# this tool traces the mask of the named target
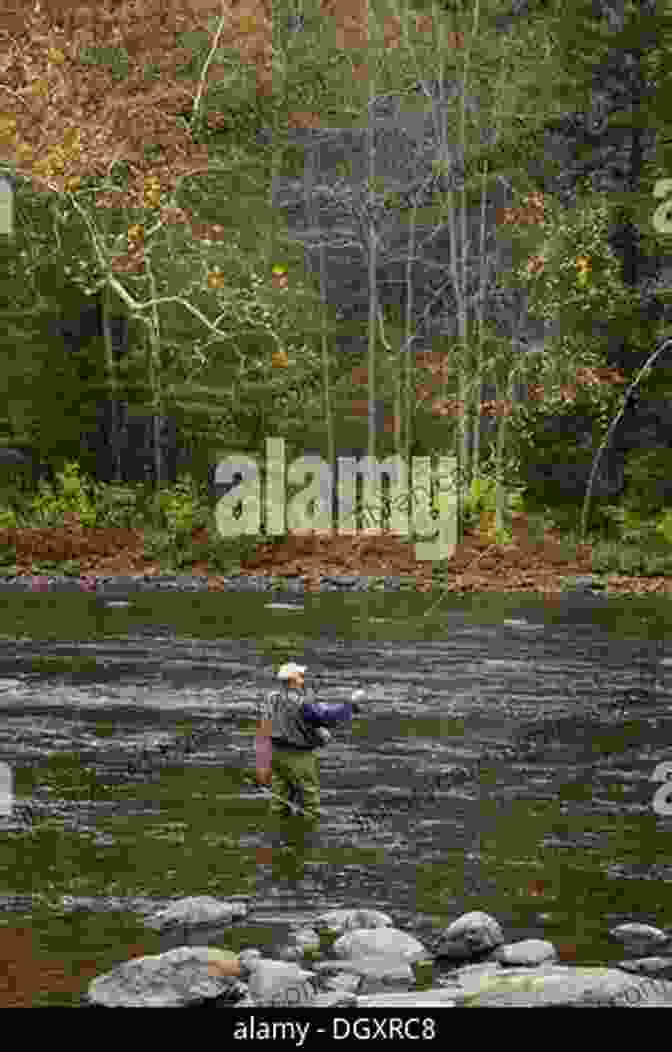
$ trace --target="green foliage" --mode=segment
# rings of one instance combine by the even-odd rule
[[[96,525],[97,513],[91,484],[79,476],[79,465],[75,462],[68,462],[62,472],[57,473],[57,481],[55,489],[45,482],[40,483],[38,494],[29,502],[28,511],[33,522],[39,526],[49,527],[63,524],[64,516],[68,513],[77,514],[83,526],[92,527]]]
[[[79,62],[84,65],[98,65],[107,67],[117,81],[127,78],[129,68],[129,55],[125,48],[107,47],[91,47],[87,46],[80,49],[78,57]]]
[[[217,538],[211,542],[208,552],[209,565],[220,574],[234,574],[239,572],[241,565],[253,555],[258,546],[267,540],[263,535],[243,535],[238,538]]]
[[[626,482],[625,505],[635,514],[648,519],[660,512],[666,503],[670,503],[670,479],[672,479],[672,450],[667,448],[655,448],[648,450],[635,450],[626,457],[624,471]]]
[[[137,489],[130,486],[114,483],[106,484],[98,482],[95,486],[95,502],[97,515],[96,522],[98,526],[131,529],[138,524],[138,494]]]
[[[167,530],[147,532],[144,539],[143,554],[146,559],[151,560],[160,560],[169,552],[173,550],[173,544],[171,536]]]
[[[76,559],[69,559],[60,564],[59,572],[67,576],[79,577],[81,572],[80,560]]]
[[[16,528],[17,524],[17,518],[15,510],[10,507],[0,507],[0,530]]]
[[[541,381],[545,389],[545,401],[517,404],[509,422],[507,460],[503,470],[506,485],[519,491],[527,511],[543,511],[552,508],[563,528],[576,524],[579,520],[584,497],[583,489],[572,494],[567,491],[567,480],[572,467],[579,474],[589,470],[611,420],[620,407],[621,393],[616,387],[607,392],[595,390],[599,385],[577,385],[571,403],[565,399],[562,389],[563,377],[542,377]],[[588,427],[593,432],[589,448],[579,444],[579,437]],[[537,473],[543,464],[549,469],[543,476]],[[554,467],[561,469],[552,476]],[[595,510],[599,505],[599,501],[594,500]]]
[[[607,537],[628,543],[635,542],[641,542],[645,534],[654,528],[652,523],[637,509],[621,503],[614,505],[610,504],[602,506],[599,510],[599,516],[602,528]]]
[[[210,509],[203,505],[198,489],[191,477],[188,473],[174,485],[163,487],[156,497],[156,502],[166,528],[171,537],[180,538],[190,536],[193,530],[207,524],[211,516]]]
[[[593,548],[592,565],[593,572],[600,573],[608,572],[638,576],[666,576],[672,574],[672,537],[669,530],[672,514],[669,510],[655,519],[643,521],[640,530],[632,528],[627,533],[627,540],[622,537],[598,542]],[[664,523],[664,529],[658,529]]]
[[[16,547],[14,543],[0,543],[0,566],[6,573],[10,573],[16,566]],[[3,525],[1,528],[5,529],[9,527]]]
[[[144,551],[145,558],[158,561],[162,567],[170,571],[187,568],[198,562],[206,562],[211,571],[226,575],[238,574],[243,562],[252,555],[257,547],[265,539],[262,535],[254,536],[244,535],[239,538],[225,539],[214,537],[203,543],[197,543],[183,536],[179,537],[169,530],[150,530],[145,534]]]
[[[671,546],[672,544],[672,509],[667,509],[659,515],[656,527],[656,532],[662,536]]]

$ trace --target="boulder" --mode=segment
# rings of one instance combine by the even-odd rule
[[[356,929],[348,932],[334,942],[333,949],[338,957],[352,959],[370,956],[379,956],[400,959],[410,962],[426,959],[429,951],[413,936],[393,928],[382,927],[374,929]]]
[[[207,947],[179,947],[160,954],[134,958],[117,966],[92,981],[87,992],[90,1005],[105,1007],[188,1007],[221,997],[233,1004],[242,999],[247,992],[245,985],[236,978],[221,975],[222,965],[230,965],[238,959],[233,952]],[[215,973],[219,966],[220,974]]]

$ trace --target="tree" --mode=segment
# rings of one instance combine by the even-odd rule
[[[485,270],[481,265],[484,260],[483,242],[485,223],[481,226],[482,233],[480,263],[477,253],[475,262],[467,258],[469,254],[465,229],[466,223],[466,186],[463,176],[461,184],[463,188],[462,235],[463,250],[461,261],[456,249],[457,240],[454,221],[454,207],[452,200],[453,192],[447,179],[447,172],[442,172],[440,167],[429,180],[419,177],[417,173],[414,180],[401,186],[398,178],[393,188],[375,187],[369,177],[367,201],[363,204],[348,184],[337,184],[336,188],[312,187],[313,197],[320,193],[330,199],[337,198],[339,202],[349,207],[356,219],[360,233],[359,241],[369,265],[369,361],[368,376],[369,396],[368,403],[369,425],[369,453],[372,448],[372,429],[371,424],[375,394],[374,378],[371,367],[373,335],[376,329],[374,303],[377,309],[381,338],[384,345],[389,347],[386,337],[375,284],[372,277],[375,253],[385,254],[384,231],[385,218],[399,207],[398,199],[404,192],[411,205],[411,215],[409,245],[407,257],[407,293],[406,297],[407,329],[406,339],[403,344],[404,350],[408,350],[417,337],[420,326],[416,324],[414,331],[407,331],[412,329],[413,288],[409,275],[410,270],[416,259],[414,235],[415,227],[415,219],[423,190],[427,201],[427,190],[433,181],[435,187],[438,180],[442,179],[448,184],[438,219],[427,240],[435,239],[439,233],[445,229],[445,212],[449,210],[449,228],[452,222],[451,245],[452,269],[435,299],[439,299],[441,294],[446,287],[450,286],[456,297],[458,303],[462,302],[462,334],[464,346],[468,343],[467,328],[467,310],[472,304],[480,302],[482,315],[482,304],[485,298],[485,293],[491,273],[481,274],[481,286],[475,294],[469,295],[466,286],[472,277],[475,264]],[[417,53],[417,46],[413,43],[416,52],[414,65],[415,69],[404,70],[406,81],[399,85],[399,71],[391,73],[402,91],[408,90],[410,75],[414,72],[416,84],[418,72],[427,72],[431,70],[428,53],[431,47],[426,49],[420,60]],[[446,129],[445,125],[441,128],[437,128],[436,137],[437,142],[443,145],[442,167],[447,169],[450,161],[446,159]],[[464,403],[467,389],[467,373],[472,364],[463,359],[460,374],[461,387],[460,394]],[[401,38],[400,24],[388,31],[384,41],[389,48],[393,42],[398,45]],[[370,144],[372,140],[372,101],[369,90],[368,120],[369,132],[369,162],[372,156]],[[468,80],[467,76],[463,79],[462,104],[463,124],[465,114]],[[442,118],[445,122],[445,97],[443,110],[433,106],[433,116],[437,124]],[[426,16],[416,21],[426,30],[432,21]],[[485,198],[485,181],[481,178],[478,189],[481,193],[481,200]],[[439,71],[442,77],[436,83],[442,86],[445,82],[443,74],[446,67],[442,66]],[[410,444],[410,428],[406,427],[407,457]],[[410,383],[407,382],[407,407],[410,408]],[[443,407],[447,407],[446,391],[444,386],[443,395]],[[393,87],[389,73],[385,87]],[[439,207],[434,203],[434,216],[439,212]],[[400,431],[396,425],[395,432],[398,441]],[[406,361],[410,363],[410,354],[404,354]],[[462,148],[462,157],[470,152]],[[532,77],[531,70],[528,74],[527,84]],[[515,102],[512,98],[510,109],[514,108]],[[379,96],[376,102],[386,101]],[[448,197],[449,208],[444,207]],[[368,54],[372,54],[373,50],[370,45]],[[397,18],[397,23],[404,24],[401,19]],[[478,33],[473,33],[474,38],[478,38]],[[518,110],[523,110],[523,106],[518,105]],[[491,68],[495,62],[491,57]],[[477,147],[472,151],[476,155]],[[476,180],[472,177],[472,185]],[[399,420],[400,414],[395,414]],[[324,242],[320,246],[322,251]],[[512,58],[511,65],[515,64]]]
[[[191,218],[176,198],[184,181],[202,172],[240,173],[234,165],[214,164],[198,138],[207,119],[219,123],[212,111],[217,94],[205,106],[206,85],[215,65],[225,57],[218,44],[235,44],[245,60],[256,62],[258,93],[269,94],[268,65],[271,23],[266,10],[237,12],[217,3],[220,12],[206,45],[198,32],[194,44],[197,76],[180,76],[147,92],[147,70],[166,76],[177,69],[178,56],[167,32],[171,27],[162,4],[148,3],[122,26],[108,25],[108,38],[70,20],[66,28],[37,8],[27,18],[27,25],[9,41],[7,68],[10,77],[4,92],[18,104],[17,114],[6,114],[0,125],[15,170],[26,174],[35,186],[54,195],[63,219],[81,221],[83,256],[79,259],[88,273],[82,285],[88,293],[113,290],[130,314],[148,327],[148,370],[159,427],[163,406],[159,304],[178,303],[210,331],[210,340],[231,340],[231,334],[218,328],[221,319],[236,320],[234,306],[239,290],[220,292],[226,282],[216,265],[208,273],[208,287],[226,308],[214,325],[205,312],[178,295],[157,297],[157,278],[153,270],[153,250],[161,238],[175,245],[181,236],[175,228]],[[262,304],[259,294],[249,297],[252,310],[242,311],[246,322],[254,314],[264,318],[262,326],[280,340],[279,330],[273,328],[268,308],[274,296],[272,288]],[[145,302],[128,287],[138,276],[151,288]],[[190,354],[186,371],[206,365],[201,348]],[[143,110],[143,120],[131,127],[121,125],[120,106],[126,118]],[[118,221],[119,213],[133,209],[147,222]],[[192,247],[203,269],[208,260],[196,236]],[[106,343],[111,391],[117,388],[107,339]],[[211,224],[199,234],[205,243],[217,224]],[[141,137],[149,136],[152,155],[150,160]],[[186,105],[190,108],[189,121],[180,116]],[[203,18],[212,5],[200,5]],[[186,255],[186,241],[182,237],[181,249]],[[125,47],[110,47],[121,39]],[[157,458],[157,481],[162,472]],[[82,76],[82,63],[90,63]]]
[[[579,106],[585,113],[584,143],[558,180],[551,180],[541,164],[539,174],[561,191],[569,205],[581,200],[581,212],[599,235],[592,252],[577,258],[573,219],[556,224],[555,248],[564,240],[564,253],[553,250],[552,264],[546,251],[534,253],[530,239],[523,240],[519,261],[532,267],[531,281],[552,283],[552,296],[546,295],[544,310],[562,315],[562,345],[566,364],[564,384],[568,384],[570,372],[586,365],[606,374],[615,368],[620,383],[624,375],[640,367],[664,326],[661,294],[646,287],[658,256],[651,220],[653,188],[670,156],[666,141],[668,118],[666,99],[669,93],[669,50],[657,46],[669,36],[670,18],[663,4],[623,4],[620,11],[594,11],[592,5],[580,4],[571,22],[555,12],[553,34],[559,42],[563,68],[555,83],[558,98]],[[604,434],[614,410],[614,389],[607,383],[596,389],[602,393],[595,406],[599,416],[598,441]],[[621,290],[605,311],[598,308],[598,297],[618,286]],[[605,157],[610,154],[623,173],[605,171]],[[616,277],[613,259],[621,259]],[[585,355],[585,346],[591,346],[590,361]],[[600,268],[594,266],[600,256],[604,262]],[[606,201],[598,192],[608,190]]]

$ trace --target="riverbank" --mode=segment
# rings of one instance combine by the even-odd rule
[[[199,549],[206,555],[212,542],[208,529],[193,530],[189,543],[196,558],[188,565],[174,566],[169,557],[149,558],[146,532],[141,529],[100,528],[87,530],[72,520],[67,526],[41,529],[18,528],[0,531],[0,546],[11,550],[13,563],[1,568],[0,588],[59,588],[98,591],[111,587],[164,588],[175,590],[291,590],[311,592],[327,590],[405,588],[425,593],[435,589],[458,594],[477,592],[527,592],[546,595],[560,594],[572,586],[600,589],[604,594],[666,594],[672,591],[672,576],[641,576],[593,571],[593,544],[569,544],[557,528],[546,528],[540,538],[531,538],[526,514],[512,514],[511,544],[494,544],[477,529],[467,529],[452,559],[439,563],[417,561],[413,544],[387,534],[342,536],[331,531],[262,541],[232,563],[230,572],[224,572],[206,558],[197,558]]]

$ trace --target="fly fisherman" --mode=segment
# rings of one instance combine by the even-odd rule
[[[319,820],[320,798],[319,772],[315,750],[328,743],[331,737],[324,724],[330,725],[349,720],[360,711],[357,700],[364,696],[364,691],[355,691],[351,702],[329,703],[315,701],[314,691],[305,692],[305,667],[289,662],[280,668],[277,675],[282,684],[282,689],[270,691],[259,706],[256,747],[256,774],[258,784],[270,787],[273,794],[270,805],[270,814],[288,816],[292,811],[286,802],[295,797],[306,818]]]

